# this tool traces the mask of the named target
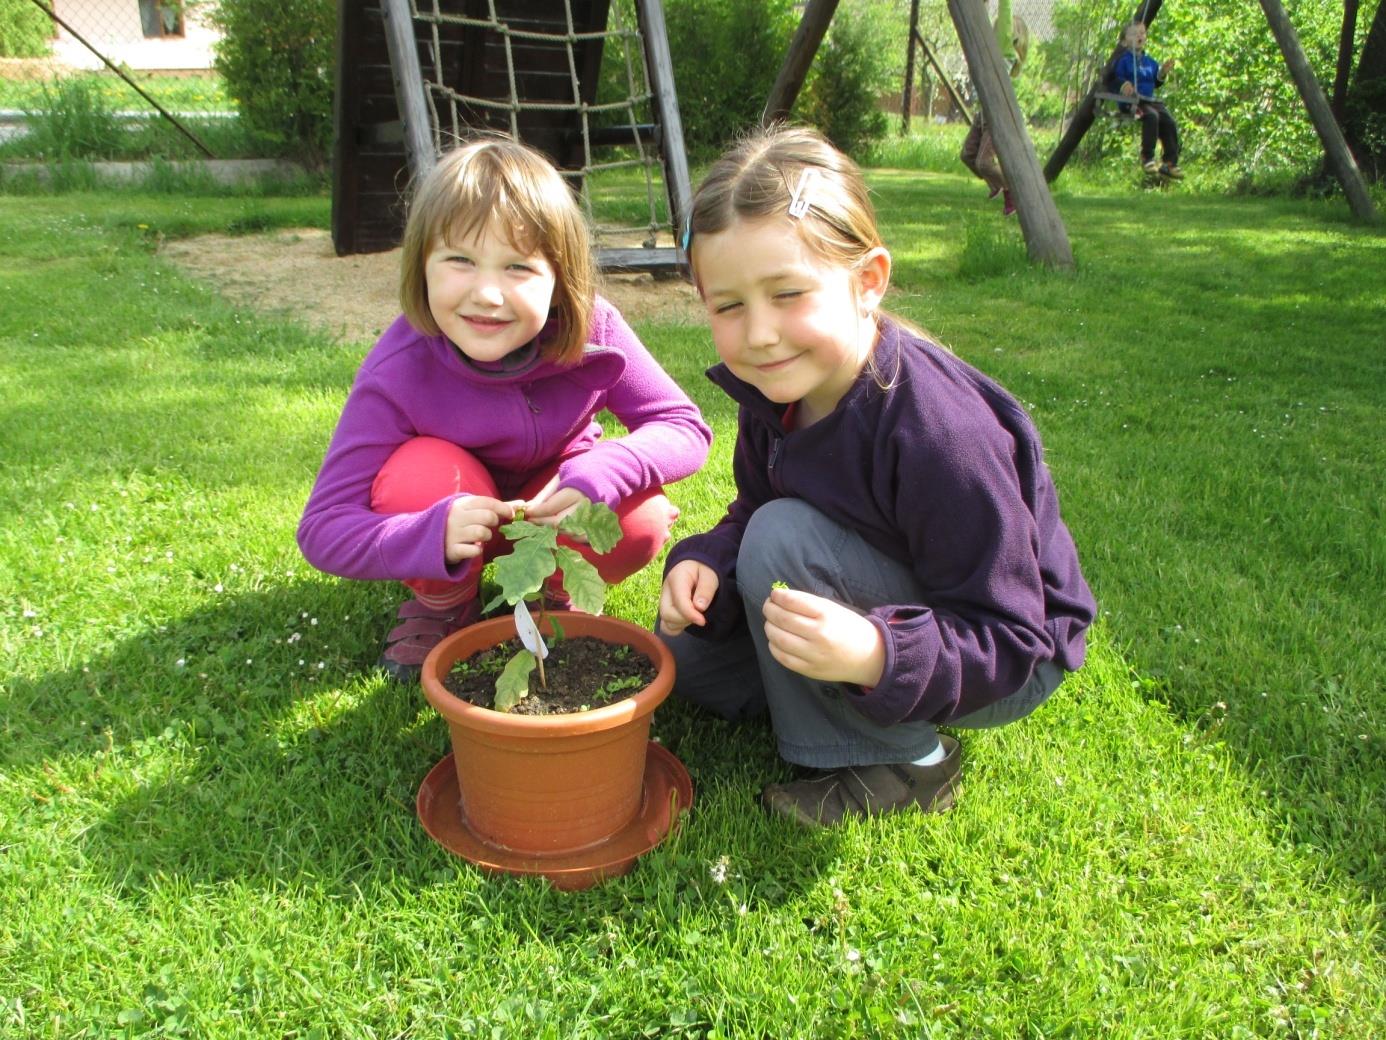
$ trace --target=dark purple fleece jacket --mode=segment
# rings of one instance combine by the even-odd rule
[[[911,567],[925,591],[921,602],[876,606],[867,615],[885,639],[886,659],[882,681],[850,698],[859,711],[881,725],[921,719],[943,724],[1008,696],[1024,684],[1039,661],[1052,660],[1070,672],[1084,662],[1085,632],[1095,616],[1095,601],[1081,574],[1073,540],[1060,517],[1057,495],[1033,423],[1018,403],[999,385],[943,348],[883,319],[874,358],[830,415],[805,429],[784,430],[784,405],[776,405],[718,364],[707,375],[741,405],[733,471],[739,493],[722,521],[709,532],[682,540],[672,550],[665,569],[686,558],[701,561],[719,573],[720,585],[703,628],[688,631],[713,639],[730,635],[746,623],[735,585],[736,560],[745,524],[760,505],[775,498],[796,497],[858,533],[877,550]]]

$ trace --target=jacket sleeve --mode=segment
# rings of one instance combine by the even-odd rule
[[[1119,92],[1121,85],[1127,82],[1135,83],[1133,54],[1128,49],[1120,55],[1113,67],[1110,85],[1114,92]]]
[[[564,462],[559,469],[559,485],[582,491],[590,499],[615,507],[620,501],[652,487],[671,484],[700,470],[706,459],[713,434],[698,409],[656,361],[616,309],[603,301],[595,314],[592,342],[619,349],[627,360],[622,377],[608,390],[604,404],[629,433],[621,437],[598,441],[591,449]]]
[[[1045,593],[1039,558],[1039,532],[1024,489],[1030,484],[1022,472],[1040,464],[1037,444],[1014,445],[1007,431],[995,424],[940,433],[924,451],[909,436],[896,436],[900,461],[895,473],[911,475],[899,483],[896,521],[907,536],[909,555],[928,602],[879,606],[867,614],[885,641],[886,658],[882,681],[850,701],[863,714],[882,725],[922,719],[942,724],[1008,696],[1024,684],[1037,662],[1054,656],[1054,644],[1045,627]]]
[[[711,568],[719,578],[718,591],[705,614],[707,622],[703,627],[689,626],[688,634],[714,639],[725,638],[737,630],[743,622],[743,609],[741,599],[736,590],[736,564],[746,524],[759,507],[776,496],[769,482],[765,449],[751,434],[743,411],[740,430],[734,452],[732,469],[738,493],[720,522],[707,532],[681,540],[671,550],[665,565],[665,574],[676,564],[684,560],[695,560]]]
[[[445,560],[445,530],[449,508],[457,496],[450,496],[417,513],[383,514],[371,510],[371,489],[377,474],[396,449],[416,434],[412,423],[394,400],[369,374],[361,373],[352,387],[297,529],[298,544],[308,562],[322,571],[353,579],[461,579],[475,563],[469,560],[450,567]]]

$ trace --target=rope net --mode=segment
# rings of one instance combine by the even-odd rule
[[[501,129],[551,154],[564,177],[575,187],[599,245],[633,245],[632,237],[647,249],[674,241],[661,157],[640,130],[651,130],[654,99],[634,8],[630,0],[613,0],[604,26],[586,26],[574,18],[574,0],[511,3],[514,12],[502,12],[497,0],[468,4],[476,15],[457,14],[458,0],[410,0],[412,20],[426,28],[427,55],[421,55],[421,68],[436,150],[486,129]],[[466,53],[484,64],[486,70],[461,70],[470,84],[491,83],[491,89],[466,91],[448,72],[449,57],[456,54],[461,39],[468,39]],[[544,146],[557,133],[565,144],[561,158]],[[545,126],[544,136],[532,132],[536,124]],[[638,179],[620,171],[640,171]],[[494,89],[499,76],[503,90]]]

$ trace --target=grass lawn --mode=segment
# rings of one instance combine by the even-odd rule
[[[897,270],[892,305],[1010,387],[1034,412],[1101,613],[1087,665],[1031,720],[993,733],[965,733],[966,785],[956,810],[804,833],[756,811],[759,786],[784,774],[763,726],[727,727],[672,703],[659,710],[655,732],[691,770],[698,797],[684,828],[624,878],[585,893],[557,894],[541,881],[489,878],[435,846],[413,816],[417,784],[448,748],[446,730],[417,691],[389,686],[371,668],[398,594],[317,574],[298,557],[292,532],[351,377],[368,346],[237,309],[157,256],[157,236],[327,222],[327,199],[89,195],[0,197],[0,642],[7,664],[0,694],[0,1036],[435,1037],[1367,1037],[1386,1034],[1386,955],[1379,904],[1386,895],[1386,620],[1386,531],[1380,475],[1386,471],[1386,236],[1351,225],[1344,206],[1059,181],[1058,200],[1081,269],[1074,277],[1026,269],[1017,232],[963,175],[876,170],[870,175]],[[700,374],[714,357],[700,326],[643,322],[638,331],[713,422],[719,437],[707,470],[673,489],[689,533],[714,523],[729,494],[734,411]],[[610,611],[649,624],[659,582],[653,568],[611,593]]]

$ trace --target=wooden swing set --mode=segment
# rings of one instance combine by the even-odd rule
[[[1354,215],[1363,222],[1375,223],[1377,215],[1363,178],[1324,93],[1310,66],[1291,22],[1280,0],[1258,0],[1324,149],[1328,164],[1341,185]],[[1088,92],[1076,108],[1061,139],[1044,167],[1044,178],[1049,183],[1056,179],[1094,121],[1099,104],[1107,97],[1107,78],[1123,51],[1119,45],[1114,50]],[[1148,27],[1160,11],[1164,0],[1143,0],[1129,20],[1142,22]]]

